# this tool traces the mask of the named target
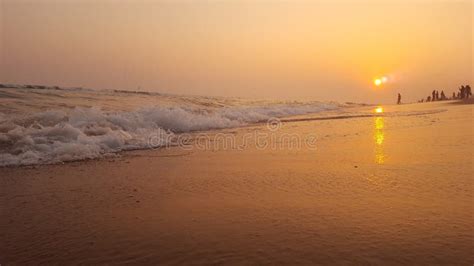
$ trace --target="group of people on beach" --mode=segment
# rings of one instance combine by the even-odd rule
[[[452,97],[448,98],[442,89],[440,93],[438,90],[433,90],[430,96],[427,97],[426,100],[424,99],[419,100],[418,102],[427,102],[440,101],[447,100],[464,99],[468,99],[471,95],[472,97],[472,93],[470,85],[464,85],[460,87],[458,93],[454,92],[452,93]]]

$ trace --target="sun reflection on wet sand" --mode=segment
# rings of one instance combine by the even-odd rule
[[[375,117],[374,122],[374,130],[375,150],[375,160],[377,164],[383,164],[385,161],[385,155],[383,147],[384,139],[384,118],[382,117]]]

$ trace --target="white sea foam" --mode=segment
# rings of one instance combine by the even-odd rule
[[[313,102],[308,104],[297,103],[283,104],[271,104],[263,106],[249,105],[230,106],[216,108],[212,107],[181,105],[139,108],[134,111],[108,111],[95,107],[49,110],[33,113],[27,113],[8,115],[0,112],[0,166],[53,163],[76,160],[95,158],[125,150],[150,148],[150,136],[154,136],[153,146],[169,144],[175,135],[183,132],[200,131],[241,126],[249,123],[262,122],[272,117],[281,117],[319,112],[325,110],[337,108],[338,104],[317,103]],[[161,137],[157,143],[156,136]]]

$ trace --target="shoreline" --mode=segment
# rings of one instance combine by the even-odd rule
[[[293,123],[309,121],[346,119],[369,118],[380,116],[385,117],[387,114],[377,114],[373,112],[372,107],[376,107],[378,105],[366,105],[364,106],[353,106],[344,108],[344,111],[349,110],[363,111],[364,113],[353,115],[337,114],[342,110],[328,110],[310,114],[296,115],[274,118],[279,123]],[[166,145],[163,147],[156,147],[140,148],[120,150],[112,153],[107,153],[95,158],[87,158],[48,163],[38,163],[14,165],[8,165],[0,166],[0,170],[10,168],[32,168],[50,165],[60,165],[78,162],[84,162],[96,160],[107,160],[126,156],[127,153],[137,151],[142,151],[173,148],[180,145],[171,143]],[[211,130],[199,130],[180,133],[176,133],[177,135],[184,134],[191,136],[193,135],[208,134],[214,134],[227,131],[268,126],[269,120],[246,124],[235,127],[210,129]],[[466,100],[450,100],[427,103],[412,103],[402,104],[401,106],[419,105],[430,106],[429,104],[434,104],[438,105],[451,104],[461,105],[470,104],[474,104],[474,98]],[[398,116],[415,115],[422,115],[419,113],[412,114],[398,114]],[[430,110],[427,112],[442,112],[447,110]],[[401,105],[384,105],[392,108]],[[333,115],[327,115],[333,112],[337,113]]]

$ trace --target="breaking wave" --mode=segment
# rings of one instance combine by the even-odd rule
[[[15,114],[0,113],[0,166],[7,166],[54,163],[77,160],[97,158],[103,156],[126,150],[150,148],[149,137],[158,135],[162,137],[160,145],[166,145],[178,133],[244,126],[250,123],[256,123],[264,121],[272,117],[281,117],[314,113],[338,108],[339,104],[314,102],[310,103],[270,104],[263,106],[252,105],[248,106],[233,103],[223,107],[206,108],[209,104],[209,98],[205,98],[207,102],[205,106],[189,105],[189,99],[180,106],[175,98],[174,105],[138,108],[132,111],[105,110],[100,107],[81,107],[49,109],[37,112],[26,112]]]

